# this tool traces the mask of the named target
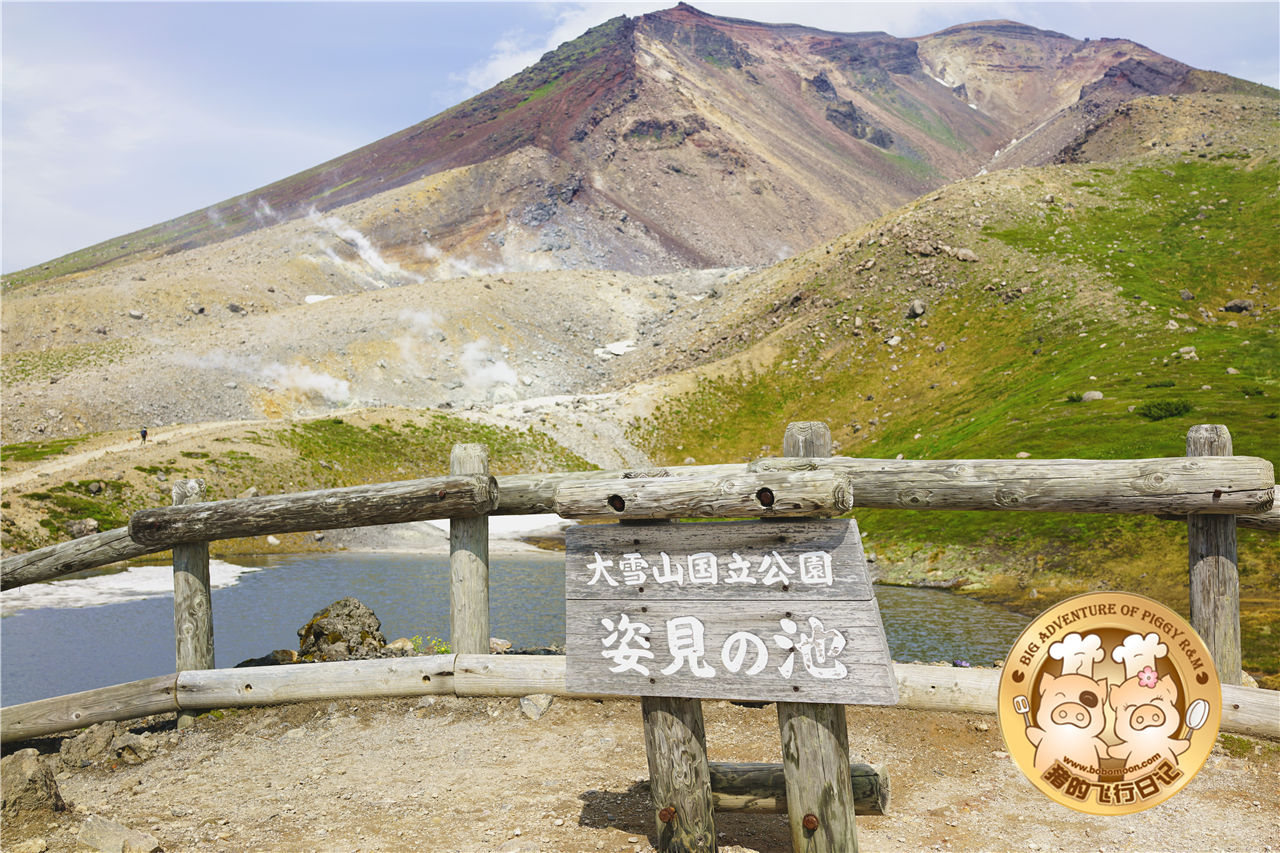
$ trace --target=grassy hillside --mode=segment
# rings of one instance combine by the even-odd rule
[[[440,414],[383,408],[305,421],[279,421],[267,426],[227,427],[204,438],[172,446],[154,443],[136,449],[133,468],[113,474],[105,467],[95,475],[5,492],[3,526],[4,546],[24,551],[68,538],[63,526],[76,519],[94,518],[102,531],[126,525],[131,513],[140,509],[168,505],[170,484],[177,478],[204,478],[210,501],[234,498],[252,486],[264,495],[447,475],[451,448],[457,441],[487,444],[493,474],[580,470],[593,467],[540,432],[490,426]],[[32,461],[71,451],[70,442],[33,442],[0,448],[7,462]],[[255,540],[219,542],[215,548],[224,553],[263,550],[263,542]],[[297,533],[285,543],[295,549],[309,540]]]
[[[787,421],[817,419],[831,425],[839,454],[885,458],[1008,458],[1024,452],[1033,457],[1121,458],[1183,455],[1186,430],[1196,423],[1227,423],[1237,452],[1280,462],[1280,348],[1276,336],[1280,254],[1273,239],[1280,216],[1280,162],[1273,156],[1172,158],[1001,172],[956,184],[875,225],[767,271],[765,284],[784,296],[765,315],[745,318],[729,340],[774,343],[782,355],[755,373],[709,369],[699,386],[632,430],[658,461],[736,461],[777,453]],[[1185,526],[1149,518],[1088,515],[858,511],[890,579],[953,585],[1036,612],[1058,597],[1102,587],[1142,591],[1187,612]],[[1274,535],[1241,531],[1240,562],[1247,668],[1280,684],[1275,632],[1280,632],[1280,543]],[[907,318],[911,301],[925,302],[923,317]],[[1234,299],[1252,303],[1248,311],[1223,311]],[[1088,391],[1102,392],[1102,400],[1082,401]],[[733,352],[726,343],[712,358]]]

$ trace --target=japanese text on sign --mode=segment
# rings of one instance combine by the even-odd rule
[[[665,642],[670,662],[658,671],[669,677],[685,667],[697,678],[713,678],[716,674],[714,659],[730,674],[752,676],[761,673],[768,666],[769,649],[765,639],[751,631],[739,630],[729,634],[716,648],[708,649],[706,628],[696,616],[679,616],[665,621]],[[840,679],[849,675],[846,666],[837,659],[848,643],[842,631],[825,628],[820,618],[811,616],[803,627],[789,617],[778,620],[779,633],[772,634],[772,643],[787,656],[775,669],[784,680],[792,676],[798,656],[804,671],[813,678]],[[616,673],[631,671],[647,677],[655,659],[650,626],[624,612],[616,619],[606,617],[599,620],[603,631],[601,656],[613,662],[610,671]]]
[[[762,557],[744,557],[737,552],[731,552],[731,558],[723,562],[716,554],[709,552],[690,554],[681,559],[660,551],[653,563],[640,553],[626,553],[615,559],[607,559],[598,552],[593,552],[595,558],[585,567],[593,573],[587,586],[602,584],[615,587],[622,585],[639,587],[651,579],[657,584],[694,585],[736,584],[769,586],[778,585],[786,586],[795,581],[816,586],[832,586],[833,579],[831,555],[823,550],[801,553],[790,562],[775,550]]]

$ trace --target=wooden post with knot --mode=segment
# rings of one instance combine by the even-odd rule
[[[177,671],[215,669],[208,541],[200,541],[173,545],[174,599],[176,662]],[[178,480],[171,489],[172,505],[177,506],[205,502],[206,488],[203,479]],[[195,715],[180,711],[176,726],[181,729],[194,725]]]

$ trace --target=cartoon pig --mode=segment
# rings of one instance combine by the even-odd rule
[[[1105,725],[1103,704],[1107,694],[1107,679],[1095,680],[1083,675],[1074,673],[1056,677],[1044,672],[1039,683],[1040,701],[1036,716],[1036,725],[1026,728],[1026,737],[1036,748],[1034,768],[1042,772],[1052,767],[1055,761],[1061,761],[1077,775],[1097,782],[1101,758],[1107,756],[1107,744],[1098,737]]]
[[[1190,748],[1190,740],[1171,737],[1180,729],[1181,720],[1175,706],[1178,690],[1170,674],[1158,679],[1153,668],[1148,667],[1111,689],[1108,701],[1116,713],[1114,728],[1122,743],[1111,746],[1108,751],[1110,757],[1124,760],[1126,767],[1142,764],[1153,756],[1162,755],[1176,765],[1178,756]]]

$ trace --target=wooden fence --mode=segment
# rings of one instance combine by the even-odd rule
[[[1274,468],[1266,459],[1233,455],[1225,426],[1198,426],[1189,431],[1187,457],[1122,460],[879,460],[846,458],[763,458],[748,464],[665,467],[644,470],[489,476],[486,450],[480,445],[456,445],[447,477],[204,503],[186,480],[175,487],[174,506],[138,511],[127,526],[7,558],[0,565],[0,588],[9,589],[164,550],[174,550],[177,674],[9,707],[0,710],[0,740],[7,742],[113,719],[126,719],[163,711],[186,712],[221,706],[266,704],[299,699],[451,692],[461,695],[523,695],[535,692],[564,693],[563,662],[488,656],[488,516],[555,512],[566,518],[662,519],[736,517],[806,517],[843,514],[855,508],[989,510],[1149,514],[1188,523],[1192,623],[1209,647],[1224,685],[1240,684],[1240,665],[1235,526],[1280,531],[1280,513],[1274,509]],[[216,539],[451,518],[452,634],[455,656],[286,667],[254,670],[213,671],[207,543]],[[995,674],[896,665],[904,706],[989,712],[994,706]],[[1280,704],[1274,691],[1237,691],[1229,687],[1222,728],[1280,737]]]

